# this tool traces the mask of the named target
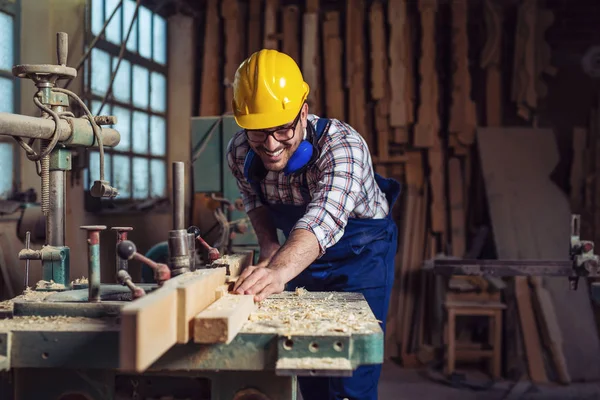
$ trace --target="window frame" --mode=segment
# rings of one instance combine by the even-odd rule
[[[133,129],[130,129],[130,147],[127,151],[105,148],[105,157],[110,154],[110,167],[105,169],[110,171],[110,176],[105,177],[111,185],[115,185],[112,178],[114,171],[114,155],[121,155],[129,158],[129,194],[128,198],[100,199],[90,196],[90,188],[93,183],[89,173],[89,169],[91,158],[91,151],[87,149],[85,156],[85,166],[89,183],[83,178],[84,186],[85,206],[87,211],[100,211],[121,206],[138,204],[154,200],[158,202],[169,198],[168,189],[169,134],[168,123],[169,108],[168,99],[169,78],[168,73],[168,20],[165,16],[142,4],[147,9],[152,12],[151,25],[152,38],[151,45],[151,57],[154,57],[154,15],[158,15],[165,19],[166,26],[165,51],[165,64],[162,65],[152,59],[148,59],[125,47],[122,60],[130,62],[129,102],[124,102],[115,98],[114,92],[116,81],[113,85],[113,92],[102,109],[101,115],[110,115],[113,105],[127,110],[130,114],[130,128],[134,127],[133,116],[136,111],[141,112],[148,116],[148,148],[146,153],[136,153],[133,149]],[[135,105],[133,100],[134,92],[133,68],[135,64],[148,70],[148,105],[145,109]],[[148,196],[143,198],[134,198],[134,158],[142,158],[148,160]],[[151,119],[154,115],[163,118],[165,123],[165,141],[164,156],[153,155],[151,151]],[[91,106],[93,100],[101,103],[103,96],[92,93],[92,82],[91,54],[84,64],[83,71],[84,79],[82,83],[84,100],[93,114],[98,111]],[[158,112],[152,109],[152,72],[161,73],[165,78],[165,107],[164,112]],[[150,160],[163,160],[165,168],[164,191],[162,197],[151,197],[151,181],[152,173]],[[120,50],[120,45],[109,41],[106,37],[106,31],[97,41],[94,48],[107,53],[110,57],[111,66],[118,57]],[[84,39],[83,47],[85,52],[96,36],[92,30],[92,0],[86,0]],[[114,18],[119,18],[121,27],[121,39],[125,39],[130,20],[125,21],[124,3],[119,12]],[[134,28],[136,44],[135,48],[139,49],[140,41],[138,12]],[[107,0],[103,0],[103,13],[107,18],[113,9],[107,9]],[[119,68],[123,68],[122,63]]]
[[[21,10],[21,0],[16,0],[9,2],[0,0],[0,11],[13,16],[13,66],[19,64],[21,56],[20,46]],[[9,197],[13,196],[17,192],[22,190],[21,173],[20,147],[13,138],[4,135],[0,135],[0,142],[5,143],[11,143],[13,148],[12,175],[12,188]],[[13,83],[13,114],[19,114],[21,110],[21,80],[10,73],[0,69],[0,76],[7,78],[12,79]]]

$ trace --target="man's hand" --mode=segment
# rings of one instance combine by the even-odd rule
[[[285,283],[282,275],[280,271],[268,268],[264,266],[248,266],[239,277],[234,286],[233,292],[239,294],[255,294],[254,300],[257,302],[264,300],[268,296],[272,294],[281,293],[285,287]]]

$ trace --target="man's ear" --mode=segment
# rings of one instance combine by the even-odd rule
[[[307,125],[307,120],[309,107],[306,101],[304,103],[301,110],[301,119],[303,128],[306,129]]]

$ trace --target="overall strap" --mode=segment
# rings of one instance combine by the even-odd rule
[[[259,197],[260,202],[264,205],[268,205],[266,198],[261,188],[261,186],[260,182],[253,181],[249,183],[252,185],[251,186],[254,191]]]
[[[324,133],[328,131],[330,123],[330,120],[327,118],[319,118],[317,122],[315,130],[316,138],[313,142],[314,151],[318,151],[316,147],[318,141],[320,140]],[[300,188],[301,194],[303,199],[305,203],[309,203],[311,201],[311,197],[306,172],[305,170],[302,174],[302,182]]]

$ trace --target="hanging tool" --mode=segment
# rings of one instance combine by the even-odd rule
[[[161,286],[168,280],[171,278],[171,271],[167,265],[155,262],[137,252],[135,244],[127,239],[117,245],[117,252],[118,256],[126,260],[134,259],[145,264],[154,271],[154,280]]]
[[[120,269],[117,273],[117,280],[122,284],[128,287],[131,291],[132,295],[132,299],[137,299],[142,297],[146,295],[146,293],[144,289],[135,285],[133,282],[131,277],[128,272],[124,269]]]
[[[201,237],[201,233],[200,229],[196,226],[192,226],[188,228],[187,232],[193,234],[196,239],[206,251],[207,249],[209,262],[213,262],[220,258],[220,254],[217,248],[212,247]]]
[[[115,244],[117,245],[123,241],[128,239],[128,233],[134,229],[131,227],[112,227],[111,230],[115,231],[117,239]],[[122,269],[128,271],[128,260],[120,258],[117,253],[116,260],[116,264],[117,272]]]

